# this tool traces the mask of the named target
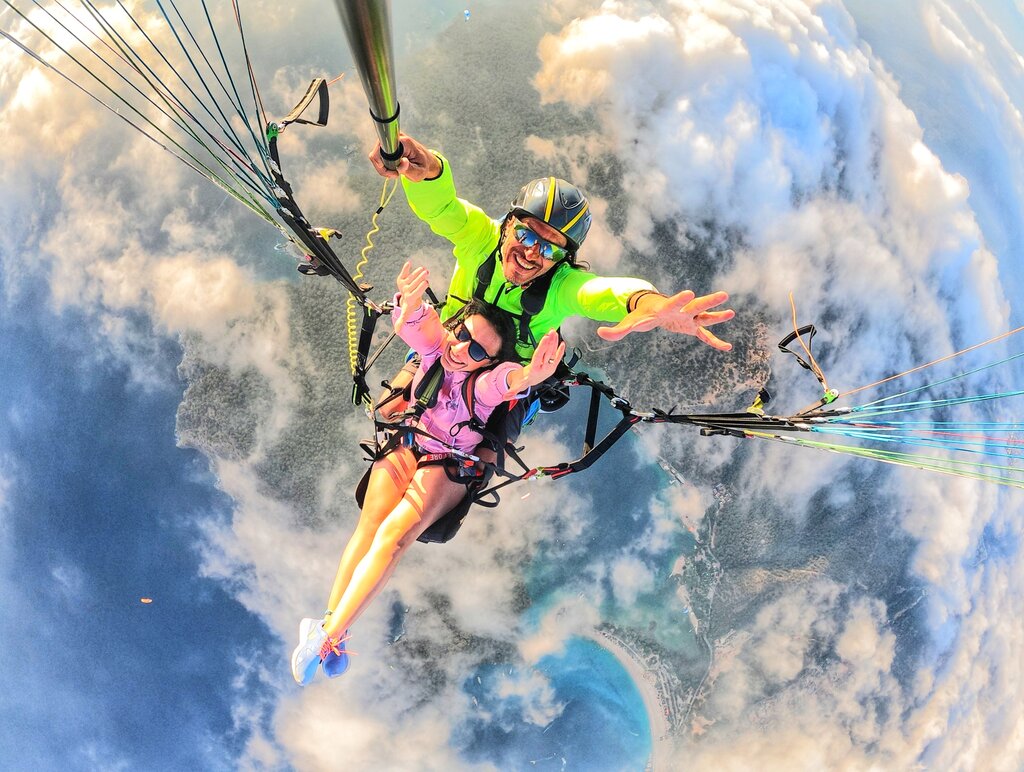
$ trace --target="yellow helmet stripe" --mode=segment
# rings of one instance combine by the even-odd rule
[[[556,181],[554,177],[548,177],[549,185],[549,189],[544,219],[543,217],[545,223],[549,222],[553,208],[554,198],[556,186]]]
[[[587,212],[589,208],[589,203],[583,205],[583,207],[579,213],[568,223],[561,229],[563,233],[567,233],[570,228]]]

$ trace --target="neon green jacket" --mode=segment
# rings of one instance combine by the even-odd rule
[[[442,174],[437,179],[414,182],[401,178],[410,208],[436,233],[452,242],[457,263],[448,291],[448,299],[440,314],[443,319],[449,318],[473,297],[478,269],[486,259],[499,260],[494,251],[500,236],[501,220],[493,220],[479,208],[457,197],[450,164],[438,153],[443,166]],[[649,282],[640,279],[621,277],[601,277],[564,262],[555,268],[543,309],[529,320],[532,340],[517,342],[518,354],[529,359],[540,338],[550,330],[559,328],[564,320],[573,316],[583,316],[602,322],[619,322],[627,313],[627,302],[635,292],[655,289]],[[505,282],[501,266],[497,263],[484,298],[518,317],[523,314],[521,299],[524,288]]]

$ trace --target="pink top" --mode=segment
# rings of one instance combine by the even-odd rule
[[[462,424],[470,419],[469,410],[463,399],[462,386],[471,373],[466,372],[451,372],[446,370],[435,407],[424,410],[416,426],[432,436],[415,435],[416,446],[426,453],[441,453],[451,451],[449,447],[431,438],[436,438],[463,452],[471,453],[483,439],[479,433]],[[397,295],[392,316],[399,337],[422,357],[422,363],[412,383],[413,394],[432,364],[440,357],[446,332],[434,308],[425,302],[405,320],[401,328],[397,327],[399,297]],[[504,401],[509,387],[507,375],[519,365],[511,362],[503,362],[480,374],[473,386],[477,418],[485,423],[494,409]]]

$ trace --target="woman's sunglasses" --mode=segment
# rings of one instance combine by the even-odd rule
[[[479,343],[473,339],[464,322],[460,324],[454,329],[454,335],[459,342],[469,342],[468,351],[469,355],[475,362],[482,362],[490,360],[496,360],[498,357],[489,355],[484,347]]]
[[[566,258],[571,254],[568,250],[542,238],[532,230],[522,223],[518,223],[513,226],[514,236],[518,242],[528,249],[538,244],[539,253],[542,258],[548,261],[558,261]]]

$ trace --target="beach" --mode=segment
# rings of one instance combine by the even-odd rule
[[[651,734],[651,758],[648,767],[656,772],[666,771],[672,768],[674,741],[673,729],[669,719],[671,712],[671,707],[665,703],[657,687],[658,674],[645,666],[642,654],[609,632],[598,628],[594,628],[585,636],[613,655],[633,681],[642,698],[647,716]]]

